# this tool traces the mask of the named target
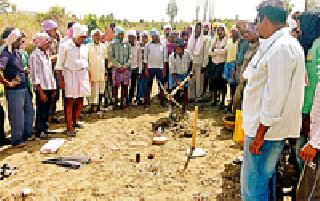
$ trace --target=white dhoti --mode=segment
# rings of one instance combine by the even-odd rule
[[[91,95],[89,99],[89,103],[92,104],[98,104],[98,99],[99,95],[103,95],[105,91],[105,81],[91,81]]]
[[[68,98],[79,98],[86,97],[91,95],[91,89],[88,70],[85,68],[86,69],[77,70],[73,70],[65,69],[63,72],[64,79],[65,83],[65,97]]]
[[[190,80],[189,91],[189,97],[190,99],[194,99],[198,100],[201,97],[203,85],[203,77],[201,72],[202,64],[193,64],[193,74],[194,72],[192,79]]]

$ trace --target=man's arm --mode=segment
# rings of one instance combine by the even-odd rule
[[[0,56],[0,83],[1,83],[6,87],[14,87],[20,83],[21,82],[15,79],[11,81],[10,81],[5,78],[3,72],[4,74],[4,69],[6,68],[8,61],[8,56],[3,53],[1,53]]]
[[[130,68],[131,67],[131,63],[133,58],[132,59],[132,54],[130,45],[127,46],[128,50],[127,48],[128,54],[128,59],[124,65],[126,68]]]
[[[62,72],[66,57],[66,47],[65,49],[64,45],[60,45],[59,47],[57,61],[57,65],[55,66],[55,70],[57,73],[58,78],[59,82],[59,87],[60,89],[64,89],[65,85],[64,87],[64,79],[62,73]]]

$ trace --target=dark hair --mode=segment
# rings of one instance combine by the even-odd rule
[[[67,28],[69,29],[70,28],[73,26],[75,22],[68,22]]]
[[[4,39],[8,38],[11,33],[15,28],[13,27],[9,27],[5,29],[1,36],[2,39]]]
[[[281,7],[271,6],[267,5],[269,6],[264,6],[259,8],[258,11],[258,15],[261,21],[262,20],[265,18],[265,17],[269,19],[272,23],[277,24],[282,24],[282,25],[286,24],[288,13],[285,9]]]
[[[197,22],[195,26],[195,28],[202,28],[202,23],[201,22]]]

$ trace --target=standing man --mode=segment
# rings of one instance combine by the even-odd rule
[[[202,91],[203,78],[201,73],[203,68],[207,65],[206,53],[204,52],[208,52],[205,47],[204,44],[204,37],[202,33],[202,23],[198,22],[195,27],[195,29],[188,42],[188,49],[191,55],[191,57],[193,61],[193,73],[194,75],[191,80],[189,89],[190,91],[189,95],[191,99],[195,98],[195,102],[198,102],[200,99]]]
[[[310,116],[311,110],[313,107],[316,111],[316,108],[314,104],[315,94],[318,82],[319,82],[319,68],[318,70],[320,63],[320,37],[313,42],[312,48],[308,51],[308,52],[305,64],[307,73],[308,80],[308,84],[305,88],[304,100],[304,104],[302,110],[302,126],[303,124],[301,135],[299,139],[297,140],[296,149],[296,153],[297,159],[299,166],[300,172],[302,172],[304,164],[302,160],[299,156],[300,149],[304,146],[307,141],[308,136],[309,138],[310,128]]]
[[[216,40],[212,43],[211,50],[212,61],[213,63],[212,67],[207,70],[210,72],[209,75],[211,78],[211,87],[212,97],[213,99],[212,106],[216,106],[218,103],[218,97],[220,98],[221,95],[220,104],[220,110],[224,110],[225,108],[225,98],[227,90],[227,83],[225,79],[223,77],[224,66],[226,61],[227,53],[226,47],[227,45],[228,38],[226,35],[226,29],[224,24],[219,24],[217,28],[217,32],[218,36]]]
[[[231,113],[233,104],[234,96],[237,84],[236,80],[235,79],[235,73],[236,61],[239,43],[238,38],[238,30],[234,26],[231,31],[231,37],[228,41],[226,46],[227,54],[226,63],[225,63],[223,76],[229,84],[231,100],[228,106],[227,111]]]
[[[139,88],[137,86],[138,79],[142,69],[140,67],[140,57],[139,52],[140,54],[140,48],[138,44],[136,34],[137,32],[134,30],[129,30],[128,33],[128,40],[131,47],[131,59],[130,63],[131,69],[131,81],[129,95],[129,104],[131,104],[135,95],[138,90],[135,89]]]
[[[246,57],[246,53],[249,47],[249,43],[253,43],[251,39],[251,42],[248,41],[248,37],[245,37],[245,35],[255,36],[255,41],[256,43],[258,38],[259,40],[258,32],[255,25],[252,23],[248,23],[241,21],[237,21],[236,24],[236,28],[238,29],[239,33],[239,42],[237,54],[235,73],[235,78],[237,85],[233,104],[233,108],[232,112],[235,114],[236,110],[240,110],[241,107],[240,107],[242,96],[244,85],[243,86],[244,82],[240,83],[240,79],[241,80],[243,81],[242,76],[243,72],[241,69],[244,64],[246,68],[248,62]],[[251,61],[251,57],[255,54],[255,51],[254,54],[250,56],[249,55]],[[252,48],[248,51],[252,52]]]
[[[7,98],[9,123],[11,127],[11,142],[12,146],[20,147],[25,146],[25,139],[31,136],[26,136],[28,120],[33,119],[33,110],[34,109],[30,108],[31,102],[30,95],[28,89],[28,85],[24,69],[22,63],[22,57],[20,49],[21,43],[21,33],[18,29],[12,28],[8,28],[3,32],[2,37],[5,40],[6,46],[0,55],[0,82],[5,85],[5,90]]]
[[[50,36],[51,40],[51,44],[49,48],[50,56],[51,56],[52,70],[54,71],[55,66],[57,62],[58,49],[59,49],[60,36],[57,29],[58,27],[56,22],[52,20],[47,20],[43,22],[43,30]],[[57,105],[58,100],[59,102],[60,94],[60,90],[61,89],[57,88],[55,93],[53,93],[52,103],[51,107],[49,120],[52,122],[57,122],[57,119],[53,116],[55,116]],[[54,74],[56,82],[56,85],[58,85],[58,76],[55,72]]]
[[[26,37],[23,32],[21,35],[21,43],[20,50],[22,57],[22,64],[25,74],[25,76],[28,87],[27,86],[28,91],[28,95],[26,98],[30,100],[28,103],[30,105],[24,106],[29,109],[28,113],[29,113],[31,118],[27,119],[27,120],[25,123],[25,133],[24,135],[26,140],[32,140],[33,125],[34,115],[33,105],[32,101],[33,95],[32,83],[30,79],[30,71],[29,64],[28,60],[29,56],[26,50]]]
[[[89,64],[89,75],[91,83],[91,95],[89,99],[89,103],[91,106],[90,112],[92,113],[95,111],[94,107],[97,106],[97,111],[101,110],[102,101],[104,96],[105,90],[105,72],[108,56],[107,48],[105,44],[101,43],[101,34],[100,30],[96,29],[91,31],[91,36],[93,43],[89,44],[88,47],[89,54],[88,58]]]
[[[60,45],[56,69],[58,71],[60,88],[65,90],[65,111],[67,124],[67,128],[66,132],[68,136],[75,136],[76,134],[74,127],[79,125],[77,123],[80,117],[83,106],[83,101],[84,97],[90,96],[91,92],[90,85],[88,69],[89,66],[88,61],[88,48],[83,45],[87,36],[88,29],[85,25],[81,25],[78,23],[74,23],[73,27],[72,25],[73,38],[64,42],[64,43]]]
[[[50,109],[52,101],[56,88],[56,83],[52,67],[52,62],[50,56],[49,48],[51,41],[50,36],[46,33],[36,33],[33,40],[34,44],[36,48],[30,56],[29,61],[30,68],[32,81],[35,89],[36,97],[36,105],[37,109],[36,114],[36,138],[40,138],[45,139],[48,137],[47,134],[48,124]]]
[[[202,96],[205,97],[206,97],[207,93],[207,89],[209,85],[210,76],[207,71],[207,68],[209,64],[209,50],[211,43],[212,37],[213,36],[209,35],[210,29],[210,23],[206,22],[204,23],[203,24],[204,45],[204,49],[203,54],[204,65],[202,69],[203,82],[203,86],[202,88],[203,92]],[[212,63],[212,60],[211,61]]]
[[[144,73],[145,71],[145,64],[143,61],[145,50],[145,48],[149,41],[148,34],[149,34],[148,31],[144,30],[141,34],[142,41],[140,45],[139,52],[139,67],[141,70],[139,77],[138,86],[138,98],[137,96],[138,101],[138,105],[142,105],[144,100],[146,96],[147,86],[147,79]]]
[[[166,45],[165,53],[166,55],[167,61],[169,61],[169,58],[171,54],[175,51],[175,45],[176,45],[174,40],[175,40],[173,33],[172,33],[167,37],[167,41],[165,45]],[[165,81],[168,85],[168,89],[171,89],[169,82],[172,77],[171,78],[172,73],[170,72],[171,68],[169,68],[169,63],[167,63],[166,66],[167,66],[166,70],[166,74]]]
[[[300,136],[301,120],[301,112],[303,100],[305,81],[305,74],[304,53],[302,48],[297,40],[291,36],[289,28],[285,28],[287,16],[287,11],[283,1],[277,0],[272,1],[268,0],[261,3],[258,8],[257,26],[262,40],[260,46],[245,72],[244,76],[248,81],[244,91],[243,112],[243,126],[245,134],[244,151],[244,158],[241,175],[241,189],[242,199],[246,201],[260,201],[277,200],[274,192],[275,186],[276,165],[279,160],[284,146],[284,142],[286,138],[297,138]]]
[[[234,111],[239,110],[241,110],[243,97],[243,91],[246,84],[246,80],[243,78],[243,74],[252,58],[256,53],[259,46],[259,34],[256,25],[253,23],[248,23],[245,28],[244,37],[249,43],[248,47],[245,54],[243,58],[242,64],[238,69],[238,65],[236,68],[236,78],[238,82],[234,99]],[[242,47],[240,43],[239,48]],[[240,55],[239,50],[237,56],[239,53]],[[238,55],[237,58],[239,58]]]
[[[118,27],[117,26],[116,31],[117,40],[113,43],[109,49],[109,57],[112,64],[112,92],[113,102],[116,106],[116,98],[118,94],[118,88],[121,87],[121,91],[120,108],[123,109],[124,107],[124,101],[127,96],[130,77],[130,67],[131,51],[131,47],[128,43],[124,42],[124,30],[122,27]],[[127,106],[128,102],[127,104],[126,102],[126,108]]]
[[[150,33],[152,39],[151,43],[148,44],[145,49],[144,55],[145,71],[145,75],[148,80],[148,84],[146,98],[147,106],[150,106],[150,95],[154,78],[156,77],[159,82],[164,83],[164,79],[166,76],[166,62],[167,62],[165,54],[165,47],[160,43],[159,32],[156,30],[151,30]],[[161,105],[164,105],[164,93],[162,89],[160,91],[160,101]]]

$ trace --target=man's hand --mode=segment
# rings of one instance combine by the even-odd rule
[[[232,72],[231,78],[235,80],[236,76],[236,68],[234,68]]]
[[[148,80],[149,76],[149,72],[148,68],[145,68],[144,73],[145,76]]]
[[[303,133],[305,136],[305,137],[309,138],[310,130],[310,114],[306,114],[308,115],[303,119],[302,128]]]
[[[59,88],[63,90],[65,89],[65,83],[63,79],[59,81]]]
[[[264,138],[266,131],[267,133],[268,127],[265,126],[261,124],[258,129],[257,133],[250,145],[249,149],[252,154],[257,155],[261,155],[261,151],[260,150],[264,143]]]
[[[91,83],[92,82],[91,79],[92,75],[91,77],[91,73],[90,70],[88,74],[89,76],[89,82]]]
[[[57,91],[55,90],[53,90],[52,95],[53,100],[57,95]]]
[[[305,146],[305,148],[304,146],[300,152],[300,156],[302,159],[302,160],[311,162],[315,160],[314,159],[318,151],[318,150],[314,148],[309,144]]]
[[[46,102],[45,103],[48,101],[48,98],[42,90],[40,90],[39,93],[40,97],[40,101],[42,102]]]
[[[29,74],[30,74],[30,69],[27,67],[24,68],[24,73]]]
[[[57,62],[57,55],[52,55],[51,57],[51,61],[54,66]]]
[[[15,80],[14,80],[10,82],[8,82],[10,81],[6,82],[5,86],[9,88],[13,88],[17,86],[17,85],[21,83]]]
[[[166,76],[166,69],[165,67],[162,71],[162,75],[164,79]]]

